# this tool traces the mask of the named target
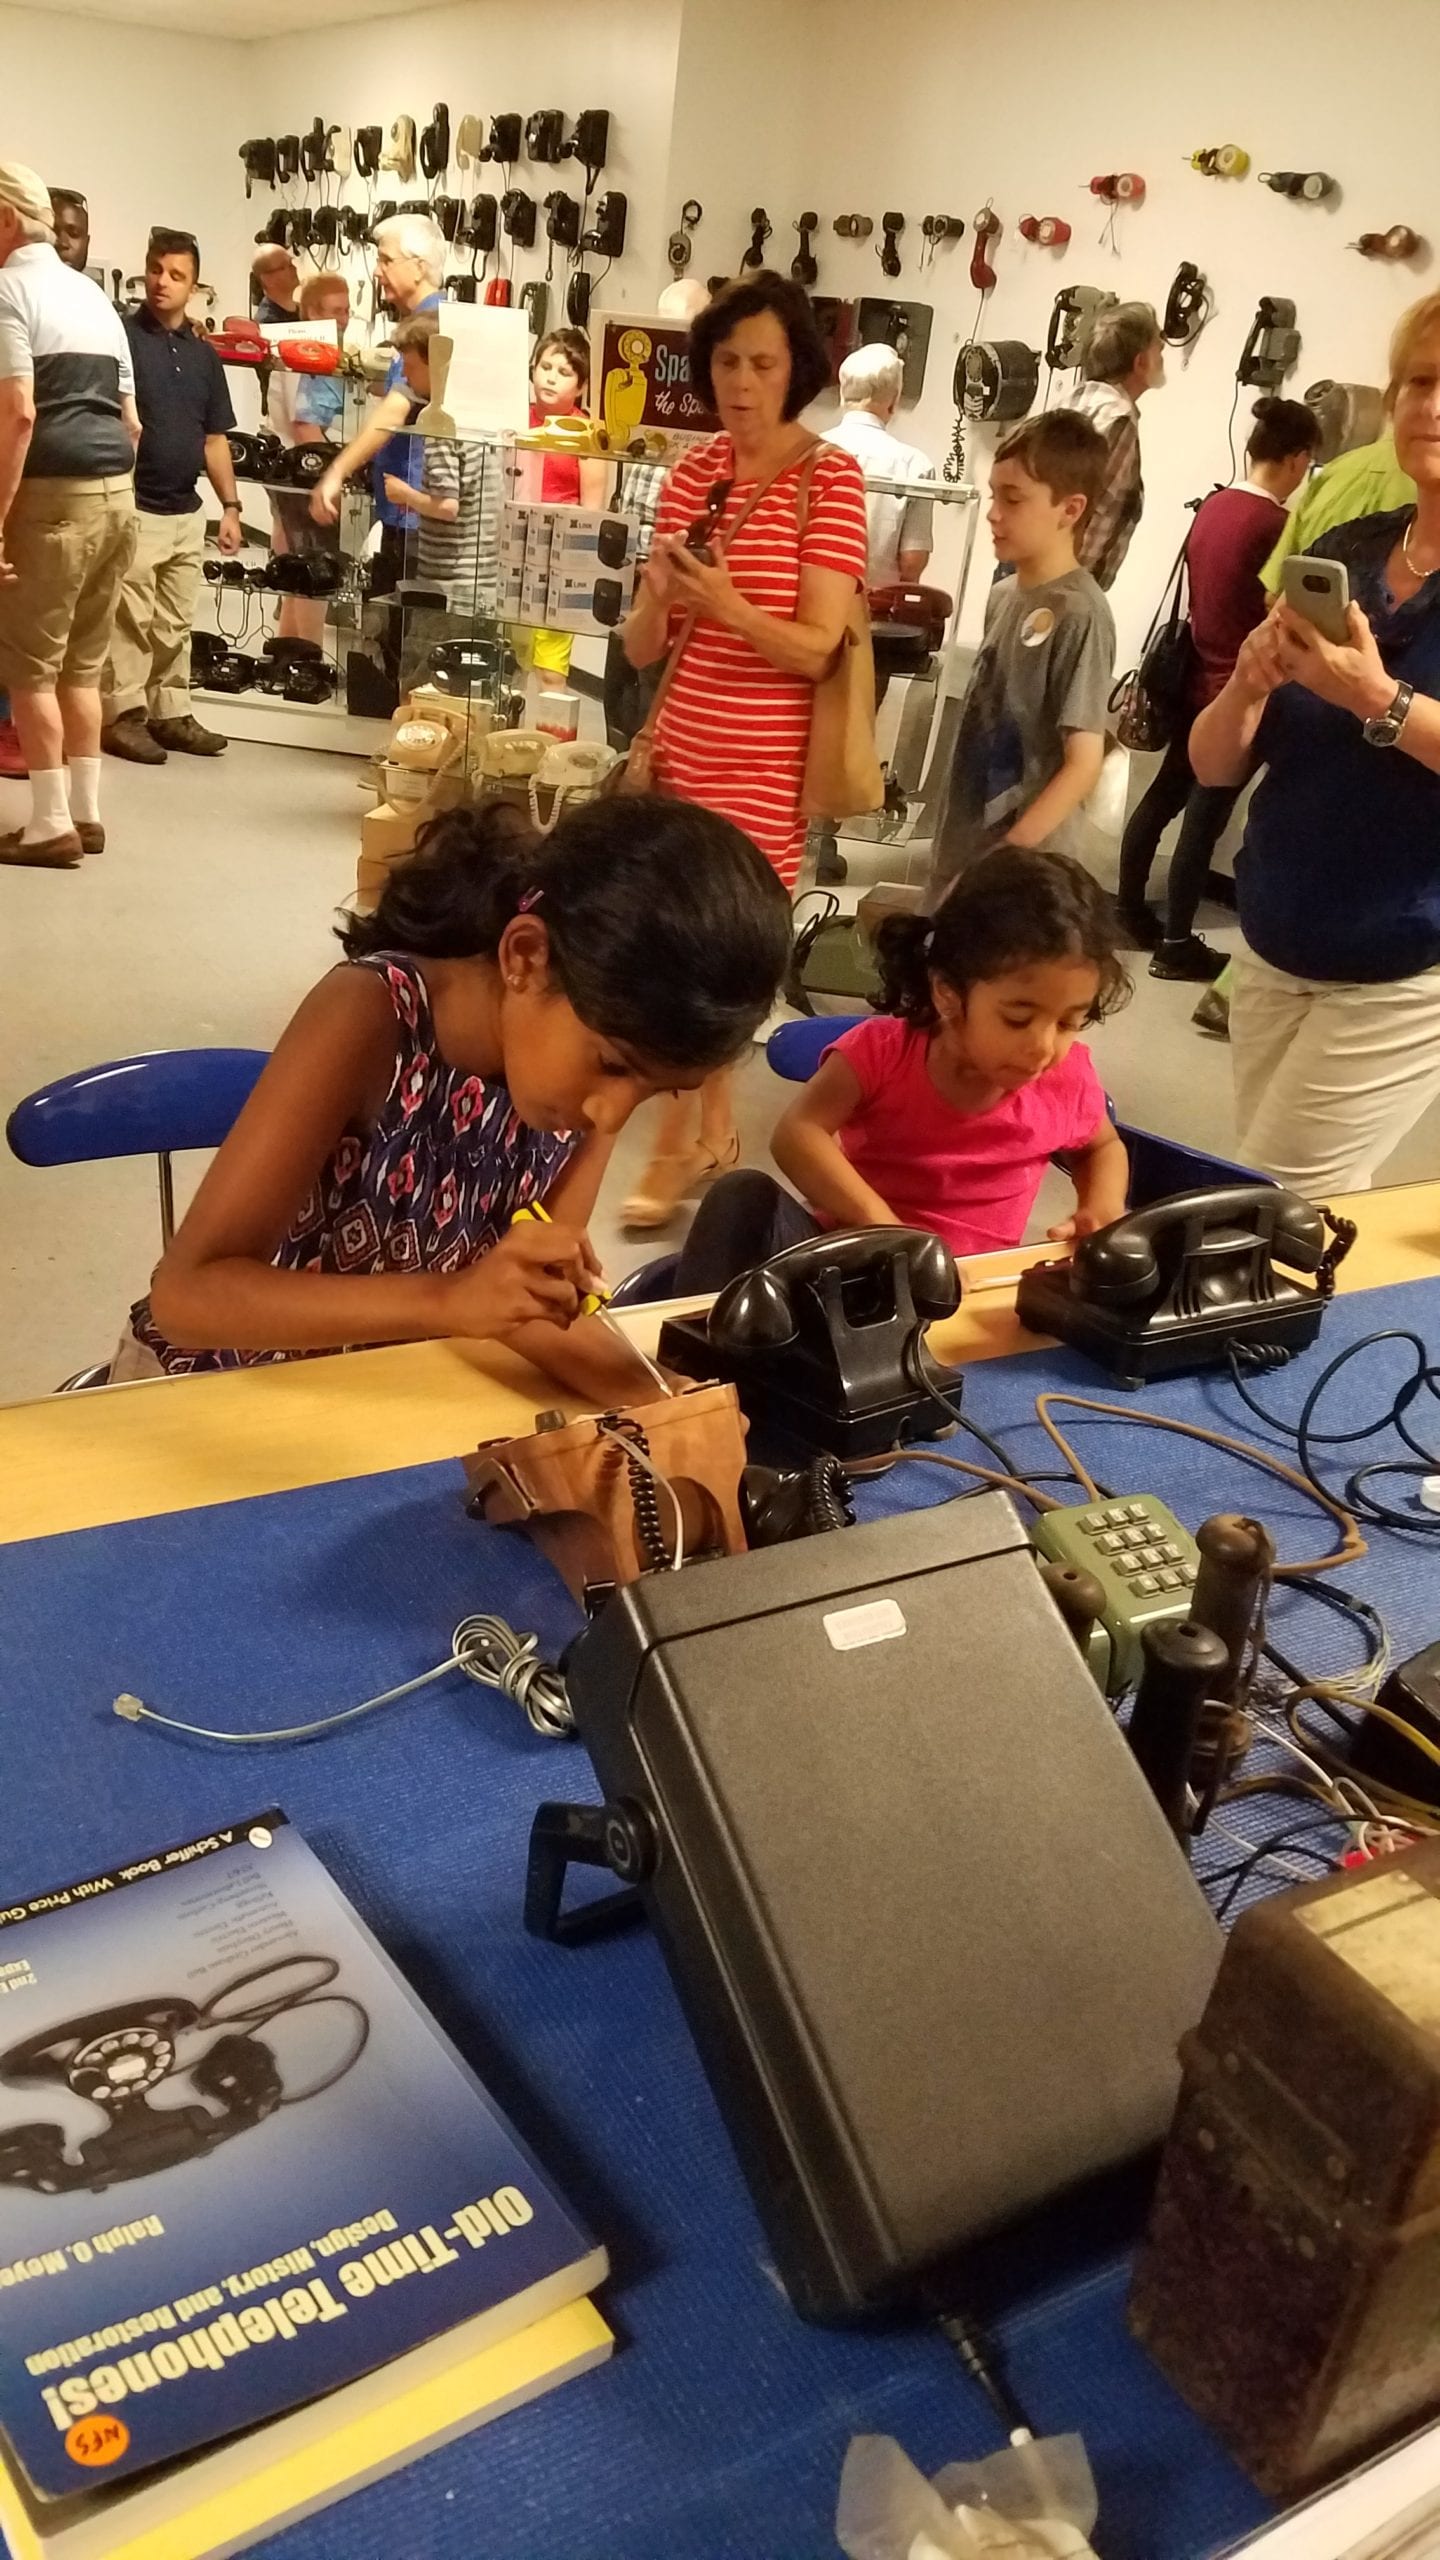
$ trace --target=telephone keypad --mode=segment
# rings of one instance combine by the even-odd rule
[[[1105,1684],[1113,1696],[1135,1683],[1141,1667],[1140,1636],[1144,1626],[1180,1620],[1187,1615],[1199,1560],[1195,1542],[1183,1525],[1158,1498],[1131,1499],[1057,1509],[1042,1516],[1033,1533],[1039,1552],[1094,1573],[1105,1593],[1105,1606],[1099,1622],[1110,1638],[1111,1662]]]

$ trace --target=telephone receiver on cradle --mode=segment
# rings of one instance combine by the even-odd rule
[[[956,1312],[961,1286],[953,1257],[938,1236],[920,1229],[886,1228],[827,1233],[795,1244],[728,1284],[707,1315],[670,1319],[662,1329],[659,1359],[689,1377],[730,1381],[751,1421],[794,1442],[846,1459],[871,1458],[894,1449],[905,1436],[933,1436],[952,1419],[941,1397],[939,1372],[926,1369],[923,1338],[926,1325]]]
[[[1232,1345],[1288,1355],[1314,1341],[1334,1285],[1334,1270],[1354,1239],[1355,1228],[1314,1203],[1261,1181],[1183,1193],[1128,1215],[1082,1241],[1067,1261],[1033,1267],[1021,1277],[1015,1305],[1023,1323],[1088,1354],[1128,1386],[1227,1362]],[[1286,1273],[1306,1274],[1311,1287]]]

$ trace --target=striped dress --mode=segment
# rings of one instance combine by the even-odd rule
[[[800,802],[813,699],[812,683],[773,668],[743,637],[702,618],[685,649],[661,710],[656,737],[656,774],[663,787],[731,819],[754,839],[788,889],[797,884],[806,830]],[[853,456],[823,444],[814,465],[808,519],[801,543],[798,482],[806,452],[769,489],[725,553],[733,581],[747,602],[781,619],[794,619],[802,567],[832,569],[863,586],[868,558],[864,478]],[[659,504],[657,533],[683,533],[703,513],[712,488],[735,472],[731,442],[723,435],[694,450],[673,469]],[[721,537],[743,506],[754,483],[735,481],[721,525]]]

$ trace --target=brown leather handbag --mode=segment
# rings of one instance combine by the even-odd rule
[[[869,612],[865,594],[858,588],[852,597],[838,648],[829,667],[815,685],[800,805],[803,814],[836,820],[878,810],[884,805],[885,783],[875,746],[876,690]],[[799,513],[802,545],[808,520],[814,471],[820,450],[818,442],[807,460],[801,479]]]

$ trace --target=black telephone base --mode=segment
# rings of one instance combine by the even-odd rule
[[[662,1326],[657,1354],[660,1364],[692,1379],[734,1384],[745,1416],[763,1442],[808,1454],[824,1451],[845,1462],[876,1458],[894,1451],[903,1441],[935,1439],[954,1427],[954,1414],[939,1401],[915,1394],[892,1397],[855,1411],[808,1398],[795,1383],[804,1365],[791,1346],[766,1354],[750,1350],[734,1356],[711,1341],[704,1316],[668,1319]],[[944,1378],[953,1394],[959,1379]]]
[[[1232,1349],[1275,1350],[1289,1356],[1310,1346],[1318,1334],[1327,1302],[1316,1293],[1277,1279],[1275,1302],[1247,1309],[1226,1308],[1177,1320],[1145,1323],[1123,1309],[1094,1304],[1070,1293],[1068,1263],[1034,1268],[1021,1276],[1016,1297],[1016,1313],[1028,1330],[1053,1336],[1098,1363],[1121,1387],[1138,1388],[1158,1380],[1227,1364]]]

